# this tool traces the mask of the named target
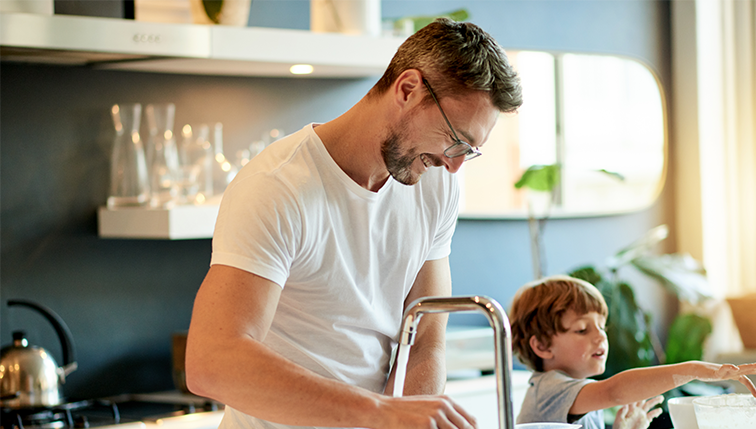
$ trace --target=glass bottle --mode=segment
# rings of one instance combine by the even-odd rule
[[[178,198],[178,175],[179,163],[175,137],[173,132],[175,113],[175,106],[172,102],[163,104],[148,104],[145,111],[149,129],[149,138],[147,142],[146,157],[150,187],[150,207],[169,207],[175,203]]]
[[[144,150],[139,131],[141,116],[141,103],[112,105],[111,112],[116,132],[111,159],[111,177],[110,190],[107,202],[109,208],[128,206],[142,206],[147,204],[149,199],[149,186],[147,168]]]
[[[182,142],[179,148],[179,160],[181,176],[180,183],[180,202],[202,204],[213,195],[213,177],[212,173],[213,151],[209,139],[209,128],[205,123],[194,128],[188,124],[182,128]]]
[[[223,125],[219,122],[214,125],[213,141],[214,151],[213,174],[213,195],[222,195],[228,185],[237,173],[237,169],[224,154],[223,139]]]

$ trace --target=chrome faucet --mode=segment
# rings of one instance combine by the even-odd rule
[[[479,312],[485,315],[494,331],[495,365],[499,429],[515,429],[512,399],[512,366],[511,328],[506,314],[498,302],[485,296],[466,296],[464,297],[431,297],[421,298],[413,302],[404,312],[400,341],[401,344],[412,346],[414,341],[420,319],[424,313]]]

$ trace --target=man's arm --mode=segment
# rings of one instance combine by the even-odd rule
[[[186,367],[187,384],[190,390],[199,395],[215,399],[235,409],[262,419],[284,424],[295,425],[382,428],[470,428],[461,411],[445,398],[437,397],[392,398],[320,376],[295,364],[262,344],[271,324],[282,288],[270,281],[250,273],[226,266],[213,265],[208,273],[196,297],[187,344]]]
[[[415,395],[438,395],[443,393],[446,381],[445,352],[445,333],[448,314],[424,314],[420,320],[414,344],[411,348],[404,388],[404,396]],[[429,296],[449,296],[451,292],[451,279],[448,258],[426,261],[417,276],[414,284],[404,303],[404,309],[408,308],[416,299]],[[385,391],[388,396],[393,394],[396,365],[393,367]]]
[[[582,388],[570,410],[570,414],[582,414],[592,411],[641,401],[664,393],[674,388],[694,380],[709,381],[734,380],[742,382],[756,397],[756,389],[746,375],[756,374],[756,363],[736,366],[728,364],[723,365],[697,361],[692,361],[683,363],[631,369],[624,371],[604,380],[588,384]]]

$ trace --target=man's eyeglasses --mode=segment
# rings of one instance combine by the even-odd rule
[[[459,139],[449,120],[448,119],[438,101],[430,85],[427,80],[423,78],[423,81],[429,92],[450,129],[455,143],[444,150],[444,155],[449,158],[454,158],[462,156],[465,156],[465,161],[469,161],[483,154],[478,148],[473,147],[466,142]]]

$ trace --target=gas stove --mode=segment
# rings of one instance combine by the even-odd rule
[[[126,395],[102,399],[71,402],[55,406],[18,409],[4,408],[0,409],[0,429],[85,429],[89,428],[106,429],[159,429],[199,429],[216,429],[223,415],[223,405],[209,399],[175,392],[150,394]]]

